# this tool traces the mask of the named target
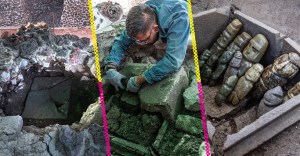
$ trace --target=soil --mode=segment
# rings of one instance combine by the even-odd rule
[[[247,155],[248,156],[258,156],[279,155],[294,156],[299,155],[300,151],[300,122],[297,122],[297,123],[291,126],[276,136],[271,139],[255,150]]]

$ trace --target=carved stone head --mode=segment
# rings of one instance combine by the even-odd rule
[[[240,50],[242,51],[247,45],[252,38],[247,32],[244,32],[238,36],[234,39],[234,43],[238,46],[239,46]]]
[[[239,51],[237,51],[234,55],[234,56],[231,61],[230,64],[231,67],[240,67],[240,65],[242,57],[242,53]]]
[[[244,32],[243,33],[237,36],[234,40],[227,48],[228,51],[242,51],[248,44],[251,38],[252,40],[252,38],[248,33]]]
[[[242,27],[242,23],[237,19],[234,19],[226,28],[222,33],[220,37],[217,40],[218,44],[224,48],[226,48],[228,45],[234,38],[237,34],[241,28]]]
[[[282,77],[290,79],[293,78],[298,71],[299,69],[298,65],[300,64],[300,58],[298,54],[296,53],[291,52],[291,53],[281,55],[281,56],[274,60],[273,65],[273,71],[275,71]]]
[[[253,65],[245,74],[246,79],[247,79],[252,82],[255,83],[257,81],[258,81],[259,78],[264,68],[261,64],[257,63]]]
[[[257,34],[254,38],[250,40],[250,42],[244,50],[243,52],[243,56],[249,61],[253,63],[258,63],[261,59],[266,51],[269,43],[265,36],[261,34]]]

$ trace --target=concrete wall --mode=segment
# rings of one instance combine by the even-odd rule
[[[203,52],[206,49],[211,47],[212,45],[217,39],[229,23],[229,14],[227,10],[225,9],[213,9],[206,11],[198,13],[193,15],[194,22],[194,26],[196,38],[197,48],[199,54]]]

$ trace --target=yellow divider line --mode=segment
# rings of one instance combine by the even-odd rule
[[[101,76],[101,72],[99,59],[98,50],[97,40],[95,27],[94,20],[93,8],[92,4],[92,0],[88,0],[88,9],[90,17],[90,22],[92,33],[92,38],[94,49],[94,53],[95,57],[94,55],[95,60],[96,70],[98,82],[102,82]]]
[[[192,9],[191,0],[188,0],[188,11],[190,23],[190,27],[191,33],[192,43],[193,51],[194,59],[196,74],[197,82],[201,82],[200,72],[199,67],[198,59],[197,46],[196,42],[195,33],[193,19]]]

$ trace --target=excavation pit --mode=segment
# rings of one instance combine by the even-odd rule
[[[38,127],[44,127],[53,124],[71,124],[79,121],[83,113],[91,103],[97,101],[99,95],[96,78],[91,73],[90,68],[94,62],[93,53],[93,48],[90,44],[91,32],[89,28],[58,28],[50,29],[42,23],[29,25],[19,28],[1,27],[0,32],[2,34],[1,41],[1,51],[15,54],[7,61],[14,62],[10,65],[3,66],[1,69],[2,80],[1,78],[1,108],[6,116],[11,115],[21,115],[25,126],[34,125]],[[31,44],[25,45],[28,41],[37,43],[34,48]],[[32,49],[27,52],[26,49]]]

